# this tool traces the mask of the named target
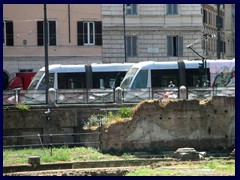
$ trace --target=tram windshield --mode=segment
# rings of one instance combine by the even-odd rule
[[[46,71],[39,71],[34,77],[31,82],[28,88],[28,90],[35,90],[37,85],[41,79],[43,75],[45,72]]]
[[[119,86],[123,89],[129,88],[132,81],[135,75],[138,71],[138,68],[131,68],[126,74],[123,80],[122,81],[121,85]]]

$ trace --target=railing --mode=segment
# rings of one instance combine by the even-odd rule
[[[36,92],[37,91],[31,90],[22,90],[16,89],[18,90],[4,91],[3,92],[3,105],[14,105],[19,103],[24,104],[29,104],[33,105],[46,104],[46,94],[44,90],[40,90]]]
[[[109,103],[115,103],[115,89],[78,89],[76,90],[57,90],[55,93],[55,102],[58,104],[96,104]],[[143,100],[150,99],[163,99],[166,95],[170,99],[179,99],[179,88],[145,88],[143,89],[123,89],[122,94],[122,99],[123,103],[137,103]],[[14,105],[18,103],[34,105],[45,104],[46,95],[44,90],[42,91],[13,90],[9,91],[3,91],[3,105]],[[222,87],[214,88],[209,87],[205,88],[187,88],[187,99],[197,99],[201,100],[213,96],[235,96],[235,87]]]
[[[57,90],[56,95],[56,103],[59,104],[80,104],[99,103],[114,103],[114,89],[84,89],[82,90]]]
[[[98,132],[80,133],[75,133],[55,134],[41,134],[29,135],[9,136],[3,136],[3,147],[4,149],[9,148],[38,148],[50,147],[65,146],[82,146],[100,148],[101,146],[101,141],[100,139],[101,133],[99,130]]]
[[[163,99],[167,96],[168,99],[178,99],[179,97],[179,89],[177,88],[146,88],[144,89],[124,89],[123,92],[123,102],[126,103],[134,103],[139,102],[146,99]],[[187,99],[196,99],[200,100],[213,96],[235,96],[235,87],[228,87],[214,88],[208,87],[210,88],[188,88],[186,94],[187,92]]]

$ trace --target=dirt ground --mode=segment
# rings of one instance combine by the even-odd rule
[[[169,176],[235,176],[235,171],[222,170],[218,170],[206,168],[199,168],[199,164],[204,163],[200,161],[194,162],[188,163],[190,162],[179,162],[173,161],[175,162],[159,163],[153,164],[148,166],[144,166],[118,167],[96,168],[73,169],[57,170],[34,171],[28,172],[24,172],[6,173],[2,175],[5,176],[123,176],[127,173],[132,171],[138,169],[146,168],[157,169],[158,172],[165,171],[171,172],[167,174],[168,177]],[[157,173],[158,177],[160,175],[166,176],[166,175],[166,174]]]

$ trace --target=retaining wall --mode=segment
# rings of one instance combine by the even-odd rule
[[[140,103],[134,108],[134,112],[132,118],[125,119],[120,122],[107,124],[102,127],[102,133],[101,138],[102,146],[102,150],[117,149],[115,150],[136,149],[155,147],[161,148],[164,150],[175,150],[180,147],[193,147],[199,150],[206,150],[210,149],[231,147],[235,146],[235,97],[219,97],[215,96],[211,99],[206,99],[205,102],[194,100],[178,100],[167,102],[162,102],[158,100],[154,100],[144,101]],[[115,112],[120,106],[115,104],[107,105],[87,105],[54,107],[50,109],[49,119],[44,112],[48,109],[45,107],[31,107],[29,111],[24,111],[12,109],[8,110],[4,109],[3,135],[7,136],[49,134],[78,133],[83,132],[83,122],[87,120],[93,114],[105,114],[109,111]],[[98,136],[93,137],[83,136],[79,138],[70,137],[67,139],[61,136],[55,136],[52,141],[76,142],[79,141],[98,141]],[[34,143],[37,139],[27,138],[17,138],[13,139],[3,139],[3,145],[25,144]],[[43,137],[43,143],[50,143],[50,137]]]
[[[157,147],[161,149],[175,150],[180,147],[193,147],[199,150],[215,149],[222,148],[233,147],[235,144],[235,97],[217,97],[217,96],[210,99],[206,99],[205,101],[191,100],[180,100],[165,102],[158,100],[143,101],[137,105],[134,110],[133,117],[124,121],[121,123],[110,124],[104,127],[104,131],[102,139],[103,144],[102,148],[106,150],[115,149],[121,150],[126,149],[135,149],[153,147]]]

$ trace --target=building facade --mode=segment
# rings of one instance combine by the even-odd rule
[[[217,55],[217,35],[218,31],[216,21],[219,14],[220,20],[220,31],[224,33],[226,27],[225,18],[225,6],[220,6],[220,12],[217,14],[217,5],[213,4],[123,4],[104,4],[102,7],[103,33],[103,62],[129,62],[152,61],[167,61],[189,59],[199,59],[200,57],[186,47],[196,40],[203,38],[202,40],[192,46],[194,50],[203,56],[209,59],[216,59]],[[221,58],[225,58],[226,52],[225,40],[221,34],[221,49]],[[216,36],[206,39],[202,35],[207,34]],[[229,22],[232,22],[236,18],[228,17]],[[232,52],[228,58],[233,58],[235,53]],[[125,36],[126,43],[123,41]]]
[[[72,5],[68,4],[48,4],[46,9],[48,22],[48,58],[49,64],[77,64],[102,63],[102,35],[101,4],[76,4]],[[45,65],[44,38],[44,30],[43,26],[44,14],[44,6],[41,4],[3,4],[3,67],[5,75],[10,79],[17,72],[36,72]]]

